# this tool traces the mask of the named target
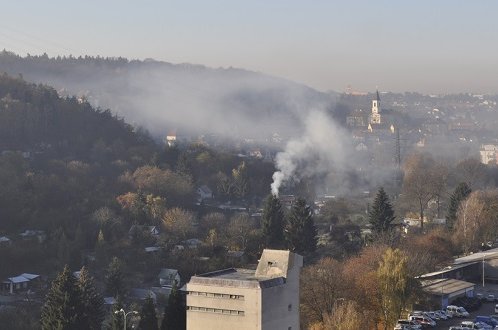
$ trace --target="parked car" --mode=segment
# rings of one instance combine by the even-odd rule
[[[495,314],[498,313],[498,304],[496,304],[495,307]]]
[[[409,320],[414,320],[418,322],[419,322],[422,327],[434,327],[436,326],[436,322],[430,318],[422,315],[411,315],[413,316],[409,316]]]
[[[458,306],[452,305],[450,305],[446,307],[446,311],[454,316],[459,317],[468,317],[469,315],[465,308]]]
[[[475,317],[474,322],[478,322],[485,323],[493,327],[494,327],[498,326],[498,320],[490,316],[476,316],[476,319]]]
[[[461,327],[464,329],[484,330],[491,330],[494,328],[486,324],[480,322],[464,321],[461,323]]]
[[[495,302],[495,298],[494,294],[488,294],[486,298],[487,301],[490,302]]]
[[[424,316],[433,320],[436,321],[435,317],[430,315],[429,316],[429,312],[421,311],[413,311],[408,315],[410,316],[415,315],[420,316]]]
[[[419,330],[423,327],[417,321],[413,320],[404,320],[400,319],[399,321],[398,319],[397,325],[404,326],[408,329],[413,330]]]
[[[441,310],[439,311],[442,315],[443,313],[447,318],[448,319],[454,318],[452,317],[454,316],[450,313],[446,312],[446,310]]]
[[[394,328],[394,330],[411,330],[411,327],[409,325],[397,324],[396,325]]]
[[[439,319],[440,321],[440,316],[434,312],[432,311],[428,311],[430,312],[426,312],[426,315],[430,316],[429,317],[437,322]]]
[[[440,310],[437,310],[432,312],[437,316],[439,320],[446,320],[448,319],[447,315]]]

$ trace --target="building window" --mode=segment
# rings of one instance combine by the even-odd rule
[[[187,310],[192,311],[197,311],[202,312],[213,313],[229,315],[244,316],[246,312],[238,310],[219,309],[202,307],[192,306],[187,306]]]
[[[188,294],[194,296],[206,296],[212,298],[225,299],[229,299],[244,300],[244,295],[223,294],[221,293],[203,292],[189,291]]]
[[[292,304],[289,304],[288,307],[288,311],[292,311]]]

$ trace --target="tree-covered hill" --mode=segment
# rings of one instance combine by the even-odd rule
[[[78,155],[79,158],[90,157],[93,150],[96,154],[98,148],[105,149],[115,153],[119,153],[120,157],[127,158],[124,148],[151,145],[151,141],[144,134],[135,132],[133,128],[107,110],[94,109],[86,101],[78,101],[75,97],[61,98],[53,88],[47,86],[31,84],[20,78],[13,78],[4,73],[0,78],[0,150],[40,151],[49,147],[66,155]]]
[[[301,84],[255,72],[231,68],[210,68],[199,65],[183,64],[174,64],[151,60],[128,60],[123,58],[81,57],[59,57],[51,58],[46,55],[22,57],[4,50],[0,55],[0,71],[16,76],[20,74],[27,80],[51,85],[62,93],[84,97],[93,105],[111,109],[130,123],[145,127],[156,137],[163,138],[168,130],[174,129],[180,134],[200,134],[213,133],[231,138],[242,137],[267,138],[277,131],[280,135],[297,134],[301,126],[302,119],[310,109],[328,108],[335,102],[335,94],[323,93]]]
[[[104,111],[92,108],[87,102],[80,102],[75,98],[61,98],[52,87],[28,83],[20,78],[14,78],[4,74],[0,76],[0,233],[24,229],[29,227],[45,229],[62,226],[73,230],[95,207],[112,201],[118,188],[116,178],[126,170],[133,170],[137,167],[148,163],[153,155],[158,150],[153,141],[141,132],[137,132],[122,120],[112,115],[109,110]]]

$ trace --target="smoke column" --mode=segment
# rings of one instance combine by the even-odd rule
[[[284,184],[290,180],[297,182],[304,178],[308,178],[318,174],[328,174],[332,168],[336,174],[343,172],[346,168],[348,156],[351,149],[346,132],[322,111],[312,110],[307,116],[304,121],[305,130],[303,135],[299,138],[290,140],[287,144],[285,150],[277,154],[276,159],[276,166],[278,170],[273,174],[273,182],[271,185],[271,191],[273,195],[278,196],[280,188]]]

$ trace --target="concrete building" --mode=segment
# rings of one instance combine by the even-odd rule
[[[288,251],[264,249],[256,270],[240,269],[231,268],[192,277],[186,287],[187,293],[187,330],[209,329],[224,330],[236,329],[241,330],[296,330],[300,328],[299,315],[299,279],[303,261],[302,256]]]

